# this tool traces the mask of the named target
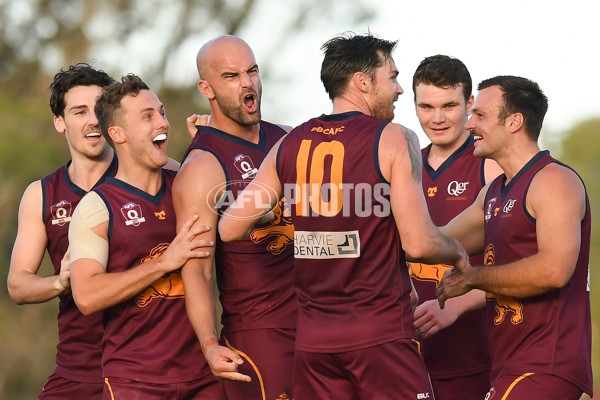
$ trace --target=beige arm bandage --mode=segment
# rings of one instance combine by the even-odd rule
[[[100,224],[109,220],[109,215],[105,204],[96,192],[91,192],[84,196],[74,211],[70,224],[69,231],[70,264],[79,259],[87,258],[97,260],[106,270],[109,251],[108,241],[94,232],[92,228]]]

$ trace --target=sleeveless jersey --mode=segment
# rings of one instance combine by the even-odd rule
[[[564,287],[537,296],[518,298],[488,294],[488,322],[492,355],[492,381],[505,374],[519,375],[530,372],[552,374],[571,382],[586,393],[592,393],[591,356],[591,325],[589,291],[589,260],[591,219],[589,201],[586,194],[586,214],[581,223],[581,240],[579,257],[572,277]],[[503,265],[532,255],[538,252],[536,237],[536,221],[527,211],[525,202],[529,186],[536,173],[550,163],[560,163],[549,155],[548,151],[542,151],[530,160],[505,187],[503,174],[497,178],[490,187],[485,200],[485,265]]]
[[[215,258],[218,289],[223,310],[222,321],[224,334],[248,329],[277,328],[295,329],[297,317],[297,300],[293,285],[293,228],[289,214],[279,205],[275,210],[276,219],[269,223],[255,226],[246,240],[227,243],[218,240]],[[276,125],[261,120],[258,145],[212,127],[201,127],[188,149],[184,158],[194,149],[200,149],[209,152],[216,157],[222,167],[226,177],[226,195],[220,211],[225,210],[254,177],[261,163],[270,150],[286,132]]]
[[[103,368],[105,377],[118,377],[143,382],[160,384],[177,383],[198,379],[211,373],[205,360],[199,343],[186,314],[183,285],[179,269],[163,276],[137,295],[104,311],[105,334],[104,340]],[[137,266],[160,256],[167,248],[176,235],[176,225],[171,193],[171,188],[175,175],[174,171],[162,170],[163,184],[157,194],[153,196],[115,178],[108,178],[104,184],[95,189],[106,205],[109,213],[109,254],[107,272],[121,272]]]
[[[429,212],[434,223],[438,226],[444,225],[474,202],[485,183],[484,168],[484,159],[473,157],[474,141],[470,135],[463,145],[459,148],[435,170],[427,162],[431,145],[422,149],[423,167],[423,178],[422,185]],[[490,369],[490,356],[488,338],[485,333],[486,329],[485,308],[465,312],[453,324],[430,337],[419,339],[422,343],[422,354],[432,379],[447,379],[479,373]],[[436,288],[445,271],[452,268],[452,265],[430,265],[418,263],[410,263],[409,269],[420,303],[430,300],[437,300]],[[482,265],[484,256],[479,255],[470,258],[471,265]]]
[[[278,153],[277,168],[286,198],[290,206],[295,229],[295,282],[299,299],[299,312],[296,348],[303,351],[329,353],[351,351],[406,338],[414,338],[414,327],[409,297],[410,281],[398,231],[390,208],[389,183],[382,177],[378,161],[378,146],[381,133],[388,122],[356,112],[350,112],[311,119],[295,129],[284,139]]]
[[[98,312],[88,316],[81,314],[74,301],[70,290],[59,295],[58,328],[58,338],[55,373],[64,378],[78,382],[93,383],[103,382],[102,378],[101,361],[102,351],[101,340],[103,332],[102,319],[102,313]],[[68,231],[72,213],[79,202],[86,192],[71,181],[68,172],[69,163],[41,180],[43,200],[42,217],[46,227],[46,234],[48,239],[47,251],[54,267],[55,275],[60,273],[61,261],[68,247]],[[117,168],[116,154],[108,168],[96,185],[103,183],[106,177],[115,175]]]

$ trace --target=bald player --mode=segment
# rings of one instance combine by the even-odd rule
[[[207,258],[189,260],[182,269],[188,313],[209,364],[217,377],[226,379],[225,388],[229,399],[291,399],[294,346],[297,311],[296,296],[293,286],[293,228],[289,216],[280,205],[275,210],[274,219],[256,226],[242,242],[224,243],[219,240],[215,229],[203,234],[204,239],[217,241],[216,250]],[[203,45],[197,54],[198,88],[208,100],[211,108],[211,117],[208,126],[200,126],[184,157],[181,169],[173,185],[174,203],[179,226],[193,215],[199,215],[199,224],[216,227],[221,213],[253,179],[261,163],[271,148],[291,128],[262,121],[260,107],[262,88],[258,66],[251,48],[241,38],[226,35],[215,38]],[[221,339],[217,339],[216,319],[212,288],[212,272],[213,260],[216,264],[218,288],[223,309]]]

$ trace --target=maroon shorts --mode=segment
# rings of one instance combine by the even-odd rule
[[[240,355],[245,362],[238,368],[238,372],[252,377],[252,382],[226,381],[224,387],[228,398],[236,400],[285,400],[294,398],[292,393],[293,379],[293,370],[295,330],[285,329],[256,329],[229,333],[221,338],[222,344],[227,346]]]
[[[482,400],[488,392],[490,387],[490,371],[486,370],[485,372],[448,379],[432,379],[432,384],[436,400],[453,400],[457,399],[466,400]]]
[[[379,400],[414,399],[433,400],[433,392],[427,371],[416,341],[410,340],[400,340],[358,350],[340,353],[315,353],[296,350],[294,394],[296,400],[333,399],[360,399]]]
[[[104,383],[86,383],[70,380],[59,376],[54,373],[49,376],[48,380],[41,392],[39,398],[41,400],[77,400],[82,399],[101,400],[103,391]]]
[[[484,400],[529,400],[533,399],[556,400],[579,400],[583,392],[573,384],[565,380],[554,375],[532,373],[519,376],[513,375],[504,375],[495,381]]]
[[[173,400],[226,400],[222,383],[211,374],[211,375],[202,379],[187,382],[168,384],[156,384],[141,382],[120,378],[106,378],[103,395],[103,400],[130,400],[134,399],[153,400],[162,400],[166,399]]]

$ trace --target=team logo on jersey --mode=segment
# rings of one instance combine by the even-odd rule
[[[254,243],[258,243],[264,240],[271,240],[267,247],[268,251],[275,255],[282,253],[287,246],[293,243],[294,237],[294,227],[291,221],[291,212],[289,208],[285,206],[285,198],[283,198],[273,210],[275,219],[265,226],[253,229],[250,234],[250,238]]]
[[[520,324],[523,320],[523,306],[521,302],[509,296],[499,295],[487,292],[486,295],[486,299],[494,302],[494,307],[496,311],[496,316],[494,319],[494,324],[497,325],[501,324],[505,319],[508,313],[512,313],[511,322],[514,324]],[[490,242],[487,246],[484,252],[484,265],[495,265],[495,247]]]
[[[430,197],[434,197],[436,194],[438,190],[438,188],[436,187],[429,187],[427,190],[427,196]]]
[[[463,182],[454,181],[450,182],[447,188],[448,194],[457,197],[459,196],[467,190],[467,186],[469,182]]]
[[[503,209],[504,213],[509,213],[512,209],[514,206],[516,202],[516,199],[509,199],[507,203],[504,205]]]
[[[164,275],[153,283],[145,290],[136,296],[136,304],[140,307],[144,307],[150,303],[153,299],[158,298],[172,299],[173,298],[184,298],[184,289],[180,271],[178,270]],[[153,248],[148,256],[144,257],[141,261],[142,264],[158,257],[165,252],[169,245],[168,243],[161,243]]]
[[[488,201],[485,217],[485,221],[488,222],[491,218],[492,209],[497,199],[496,197],[492,198]]]
[[[483,400],[492,400],[496,392],[495,388],[493,386],[486,395],[485,399]]]
[[[431,265],[419,263],[414,263],[410,262],[407,263],[409,270],[410,276],[420,281],[424,281],[433,282],[439,284],[445,272],[453,267],[451,265],[447,265],[441,264]]]
[[[242,174],[242,179],[247,179],[252,177],[259,171],[255,167],[251,159],[248,155],[239,154],[234,157],[234,165],[238,171]]]
[[[160,220],[165,220],[166,218],[166,212],[163,210],[162,210],[158,212],[154,212],[155,216]]]
[[[57,225],[62,226],[71,220],[72,207],[71,203],[65,200],[62,200],[57,203],[51,207],[52,225]]]
[[[143,217],[141,207],[134,202],[130,202],[125,204],[121,208],[121,212],[125,220],[125,225],[128,226],[132,225],[135,226],[139,226],[143,222],[145,222],[145,218]]]
[[[501,324],[509,313],[512,313],[511,323],[515,325],[521,323],[523,320],[523,304],[518,300],[512,297],[486,292],[486,299],[494,301],[494,307],[496,311],[496,316],[494,319],[494,324],[497,325]]]

